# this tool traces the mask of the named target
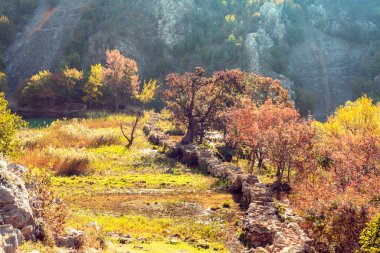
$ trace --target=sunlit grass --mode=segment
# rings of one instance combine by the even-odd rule
[[[158,236],[163,237],[168,236],[168,230],[171,235],[177,234],[184,238],[188,237],[196,240],[200,240],[202,239],[214,243],[223,243],[226,230],[226,228],[224,224],[214,221],[201,221],[192,217],[180,218],[154,218],[138,215],[125,215],[121,216],[105,215],[98,215],[83,211],[80,211],[75,213],[69,218],[68,225],[75,228],[79,228],[91,222],[96,221],[102,229],[103,233],[114,232],[121,234],[129,235],[135,238],[145,237],[151,240]]]

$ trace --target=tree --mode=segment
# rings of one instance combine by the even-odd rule
[[[144,81],[144,85],[142,91],[136,96],[139,101],[144,104],[148,103],[154,99],[155,94],[157,86],[156,87],[157,80],[151,79],[148,83]],[[125,147],[128,149],[132,146],[135,138],[135,133],[138,127],[138,125],[140,120],[144,115],[143,111],[138,111],[134,121],[132,125],[130,134],[128,136],[125,131],[126,125],[123,121],[119,121],[119,126],[122,133],[128,143]]]
[[[7,107],[8,103],[4,97],[4,93],[0,93],[0,155],[14,155],[17,146],[16,135],[16,130],[26,125],[26,122],[23,121],[21,117],[11,113]]]
[[[323,124],[318,124],[318,127],[321,132],[322,138],[321,147],[325,156],[332,160],[329,165],[335,176],[339,182],[340,187],[344,188],[350,185],[359,183],[366,178],[380,175],[380,104],[374,105],[371,99],[363,97],[354,102],[347,102],[345,106],[340,107],[333,116],[329,117],[328,121]]]
[[[56,84],[59,88],[59,89],[55,91],[62,101],[63,102],[72,102],[76,100],[77,96],[78,93],[82,91],[80,83],[83,79],[83,71],[80,71],[75,68],[65,68],[62,72],[62,73],[57,75],[57,79]]]
[[[144,81],[143,89],[142,89],[141,93],[136,96],[139,101],[143,103],[147,103],[153,100],[154,98],[157,87],[157,80],[153,79],[150,79],[149,82]]]
[[[44,70],[34,75],[29,79],[25,80],[23,84],[20,88],[20,94],[18,102],[24,105],[28,105],[37,108],[43,107],[46,104],[52,104],[56,100],[57,96],[49,84],[53,75],[49,70]]]
[[[251,164],[251,173],[257,158],[259,170],[263,165],[263,161],[266,156],[276,168],[277,184],[281,184],[285,171],[288,170],[288,181],[290,181],[290,173],[293,166],[300,165],[308,156],[308,152],[312,151],[314,146],[316,133],[310,122],[305,121],[293,107],[289,107],[284,104],[273,104],[272,100],[268,100],[262,106],[257,107],[255,103],[250,102],[244,107],[233,110],[229,115],[228,139],[235,144],[241,145],[249,150],[249,156]]]
[[[88,103],[90,109],[94,104],[99,104],[100,100],[103,95],[102,91],[101,89],[104,83],[105,76],[104,75],[103,66],[99,63],[100,64],[92,65],[91,68],[91,72],[90,76],[88,80],[84,86],[83,91],[85,94],[82,99],[84,102]]]
[[[250,73],[246,77],[245,81],[246,93],[249,99],[255,102],[256,106],[260,106],[266,102],[266,101],[271,100],[275,104],[283,104],[289,106],[293,106],[293,103],[291,99],[287,90],[282,87],[279,80],[275,80],[269,77],[265,77],[255,74]]]
[[[7,89],[7,78],[6,74],[0,71],[0,92],[5,92]]]
[[[198,67],[195,73],[186,73],[182,75],[174,73],[170,74],[166,77],[167,88],[163,95],[169,110],[173,113],[175,122],[186,127],[187,132],[182,141],[184,143],[193,143],[196,137],[201,144],[206,131],[210,129],[213,123],[220,114],[229,107],[233,106],[243,92],[243,82],[245,74],[238,70],[234,70],[214,72],[210,78],[205,77],[205,69]]]
[[[380,194],[379,182],[380,178],[380,104],[374,105],[371,99],[363,97],[356,101],[347,103],[336,110],[335,114],[329,118],[325,124],[316,122],[318,137],[318,142],[315,148],[317,154],[314,159],[309,159],[308,166],[304,166],[304,171],[298,170],[296,181],[293,185],[292,203],[297,207],[298,212],[305,217],[304,229],[315,239],[315,244],[324,245],[329,252],[354,252],[360,248],[359,241],[360,234],[369,218],[379,211],[378,203]],[[366,237],[362,232],[362,245],[372,242],[377,237]],[[370,249],[364,246],[363,249]]]
[[[125,95],[132,97],[136,95],[138,91],[139,86],[138,69],[136,61],[125,57],[121,54],[119,50],[115,49],[116,50],[107,50],[106,53],[105,83],[111,90],[115,100],[115,110],[118,111],[120,106],[121,97]]]

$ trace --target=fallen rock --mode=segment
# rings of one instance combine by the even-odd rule
[[[23,235],[22,235],[20,230],[16,229],[11,225],[0,225],[0,252],[9,253],[14,253],[16,252],[18,247],[22,244],[23,240]]]
[[[71,249],[79,249],[84,243],[86,239],[86,236],[84,232],[79,230],[71,229],[73,228],[69,228],[68,227],[66,236],[62,236],[57,238],[56,241],[57,246]]]

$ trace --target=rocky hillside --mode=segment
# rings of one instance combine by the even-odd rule
[[[6,53],[7,71],[11,78],[11,85],[15,86],[19,80],[43,69],[53,69],[60,66],[69,65],[77,67],[86,66],[102,61],[105,48],[119,48],[127,55],[138,60],[143,77],[161,77],[169,72],[190,70],[199,65],[205,66],[209,72],[217,69],[236,68],[259,72],[283,80],[283,85],[290,90],[300,109],[305,113],[310,109],[317,117],[322,118],[333,111],[336,106],[363,93],[367,93],[378,99],[380,92],[376,90],[380,68],[377,63],[377,42],[379,38],[380,13],[379,4],[372,0],[352,1],[348,5],[345,1],[309,0],[263,1],[239,0],[241,1],[161,0],[122,1],[114,0],[60,0],[56,8],[47,8],[45,0],[41,0],[33,18]]]

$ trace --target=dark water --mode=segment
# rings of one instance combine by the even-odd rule
[[[30,119],[25,119],[26,122],[28,122],[28,127],[31,128],[45,128],[50,126],[57,118],[28,118]]]

